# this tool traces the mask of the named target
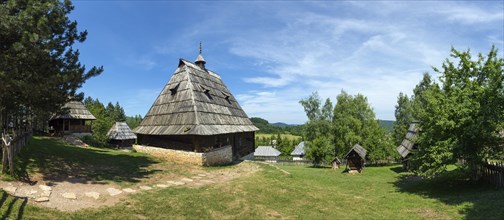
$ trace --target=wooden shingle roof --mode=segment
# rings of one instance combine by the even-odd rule
[[[259,130],[251,122],[234,97],[219,76],[215,73],[183,59],[180,59],[178,67],[173,75],[161,92],[139,126],[134,129],[134,132],[138,134],[157,135],[209,135],[244,132],[254,131]]]
[[[69,101],[61,108],[63,109],[65,113],[61,114],[54,115],[51,119],[51,120],[58,119],[77,119],[94,120],[96,119],[83,104],[82,102],[78,101]]]
[[[129,140],[136,139],[137,137],[132,131],[126,122],[116,122],[108,132],[107,134],[107,138],[111,140]]]
[[[291,153],[292,156],[298,156],[305,155],[305,142],[303,141],[304,142],[300,142]]]
[[[414,149],[414,140],[417,136],[418,129],[417,124],[418,123],[411,123],[409,127],[405,138],[402,142],[397,148],[397,150],[402,157],[404,158],[410,154]]]
[[[365,157],[367,153],[367,152],[363,147],[358,144],[355,144],[351,150],[350,148],[350,151],[346,154],[345,158],[347,158],[352,151],[356,152],[361,158],[365,159]]]
[[[254,154],[254,156],[274,157],[280,156],[281,152],[271,146],[259,146],[255,149]]]

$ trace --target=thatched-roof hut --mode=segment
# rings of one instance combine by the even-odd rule
[[[91,134],[92,130],[91,123],[87,124],[86,121],[91,121],[96,119],[83,104],[82,102],[73,100],[68,102],[62,107],[63,113],[54,115],[49,122],[50,132],[68,134],[72,133],[78,135],[84,135]]]
[[[133,130],[138,135],[137,144],[179,150],[197,152],[205,152],[228,145],[232,146],[233,160],[254,152],[254,132],[258,130],[249,119],[220,77],[214,72],[205,68],[205,61],[200,53],[195,63],[180,58],[178,67],[138,127]]]
[[[363,147],[358,144],[355,144],[352,149],[346,154],[345,159],[347,159],[347,169],[350,171],[356,171],[361,172],[364,167],[365,161],[365,159],[367,152]]]
[[[109,143],[117,147],[131,147],[135,142],[137,138],[137,137],[132,131],[126,122],[116,122],[108,132],[107,137],[109,141]]]
[[[418,134],[418,127],[416,122],[412,122],[409,127],[405,137],[401,144],[397,147],[397,152],[401,155],[404,169],[409,169],[411,165],[410,166],[409,158],[412,152],[413,152],[417,149],[417,145],[414,143],[416,138]]]

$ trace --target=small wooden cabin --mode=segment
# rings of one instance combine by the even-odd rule
[[[281,153],[281,152],[271,146],[258,146],[255,150],[254,155],[254,159],[261,160],[268,162],[273,162],[274,164],[278,160]]]
[[[304,160],[305,152],[305,142],[303,141],[304,142],[300,142],[291,153],[292,159],[293,160]]]
[[[232,145],[232,156],[234,160],[253,154],[255,145],[254,132],[260,129],[255,127],[225,84],[219,75],[205,67],[206,62],[200,52],[194,64],[181,58],[177,68],[140,124],[132,131],[138,136],[137,143],[143,146],[151,146],[182,151],[189,151],[197,153],[205,153],[228,145]]]
[[[107,134],[108,142],[117,148],[124,148],[131,147],[135,142],[137,138],[137,137],[132,131],[126,122],[116,122],[108,132]]]
[[[57,134],[74,134],[80,136],[88,135],[92,134],[92,121],[96,119],[83,104],[82,102],[73,100],[66,103],[62,108],[63,113],[57,114],[52,117],[49,122],[50,129],[50,133]]]
[[[404,139],[401,143],[397,148],[398,153],[401,155],[402,159],[403,169],[408,171],[411,167],[410,160],[409,160],[413,152],[417,149],[417,145],[415,144],[415,140],[418,134],[418,127],[416,122],[412,122],[414,123],[411,123]]]
[[[365,164],[365,160],[367,152],[363,147],[358,144],[357,144],[353,146],[353,148],[346,154],[345,158],[347,161],[347,169],[349,172],[354,171],[362,172],[363,169]]]

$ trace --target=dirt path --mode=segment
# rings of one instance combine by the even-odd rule
[[[29,203],[41,206],[53,208],[63,211],[74,211],[86,208],[94,208],[113,205],[121,201],[129,198],[127,195],[137,193],[149,193],[163,188],[174,187],[191,187],[195,188],[223,183],[239,177],[247,176],[260,170],[257,164],[250,162],[244,162],[227,168],[209,171],[195,170],[187,176],[180,176],[172,174],[156,174],[142,180],[132,186],[123,188],[115,184],[101,183],[92,183],[84,178],[76,179],[69,178],[58,181],[45,182],[42,176],[35,175],[32,179],[37,183],[32,185],[21,182],[10,182],[0,181],[0,187],[11,195],[30,199]]]

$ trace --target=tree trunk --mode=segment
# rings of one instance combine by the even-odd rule
[[[480,177],[479,176],[477,170],[478,172],[478,166],[479,164],[475,161],[477,160],[471,159],[469,162],[468,160],[469,164],[470,175],[471,180],[475,182],[479,180]]]

